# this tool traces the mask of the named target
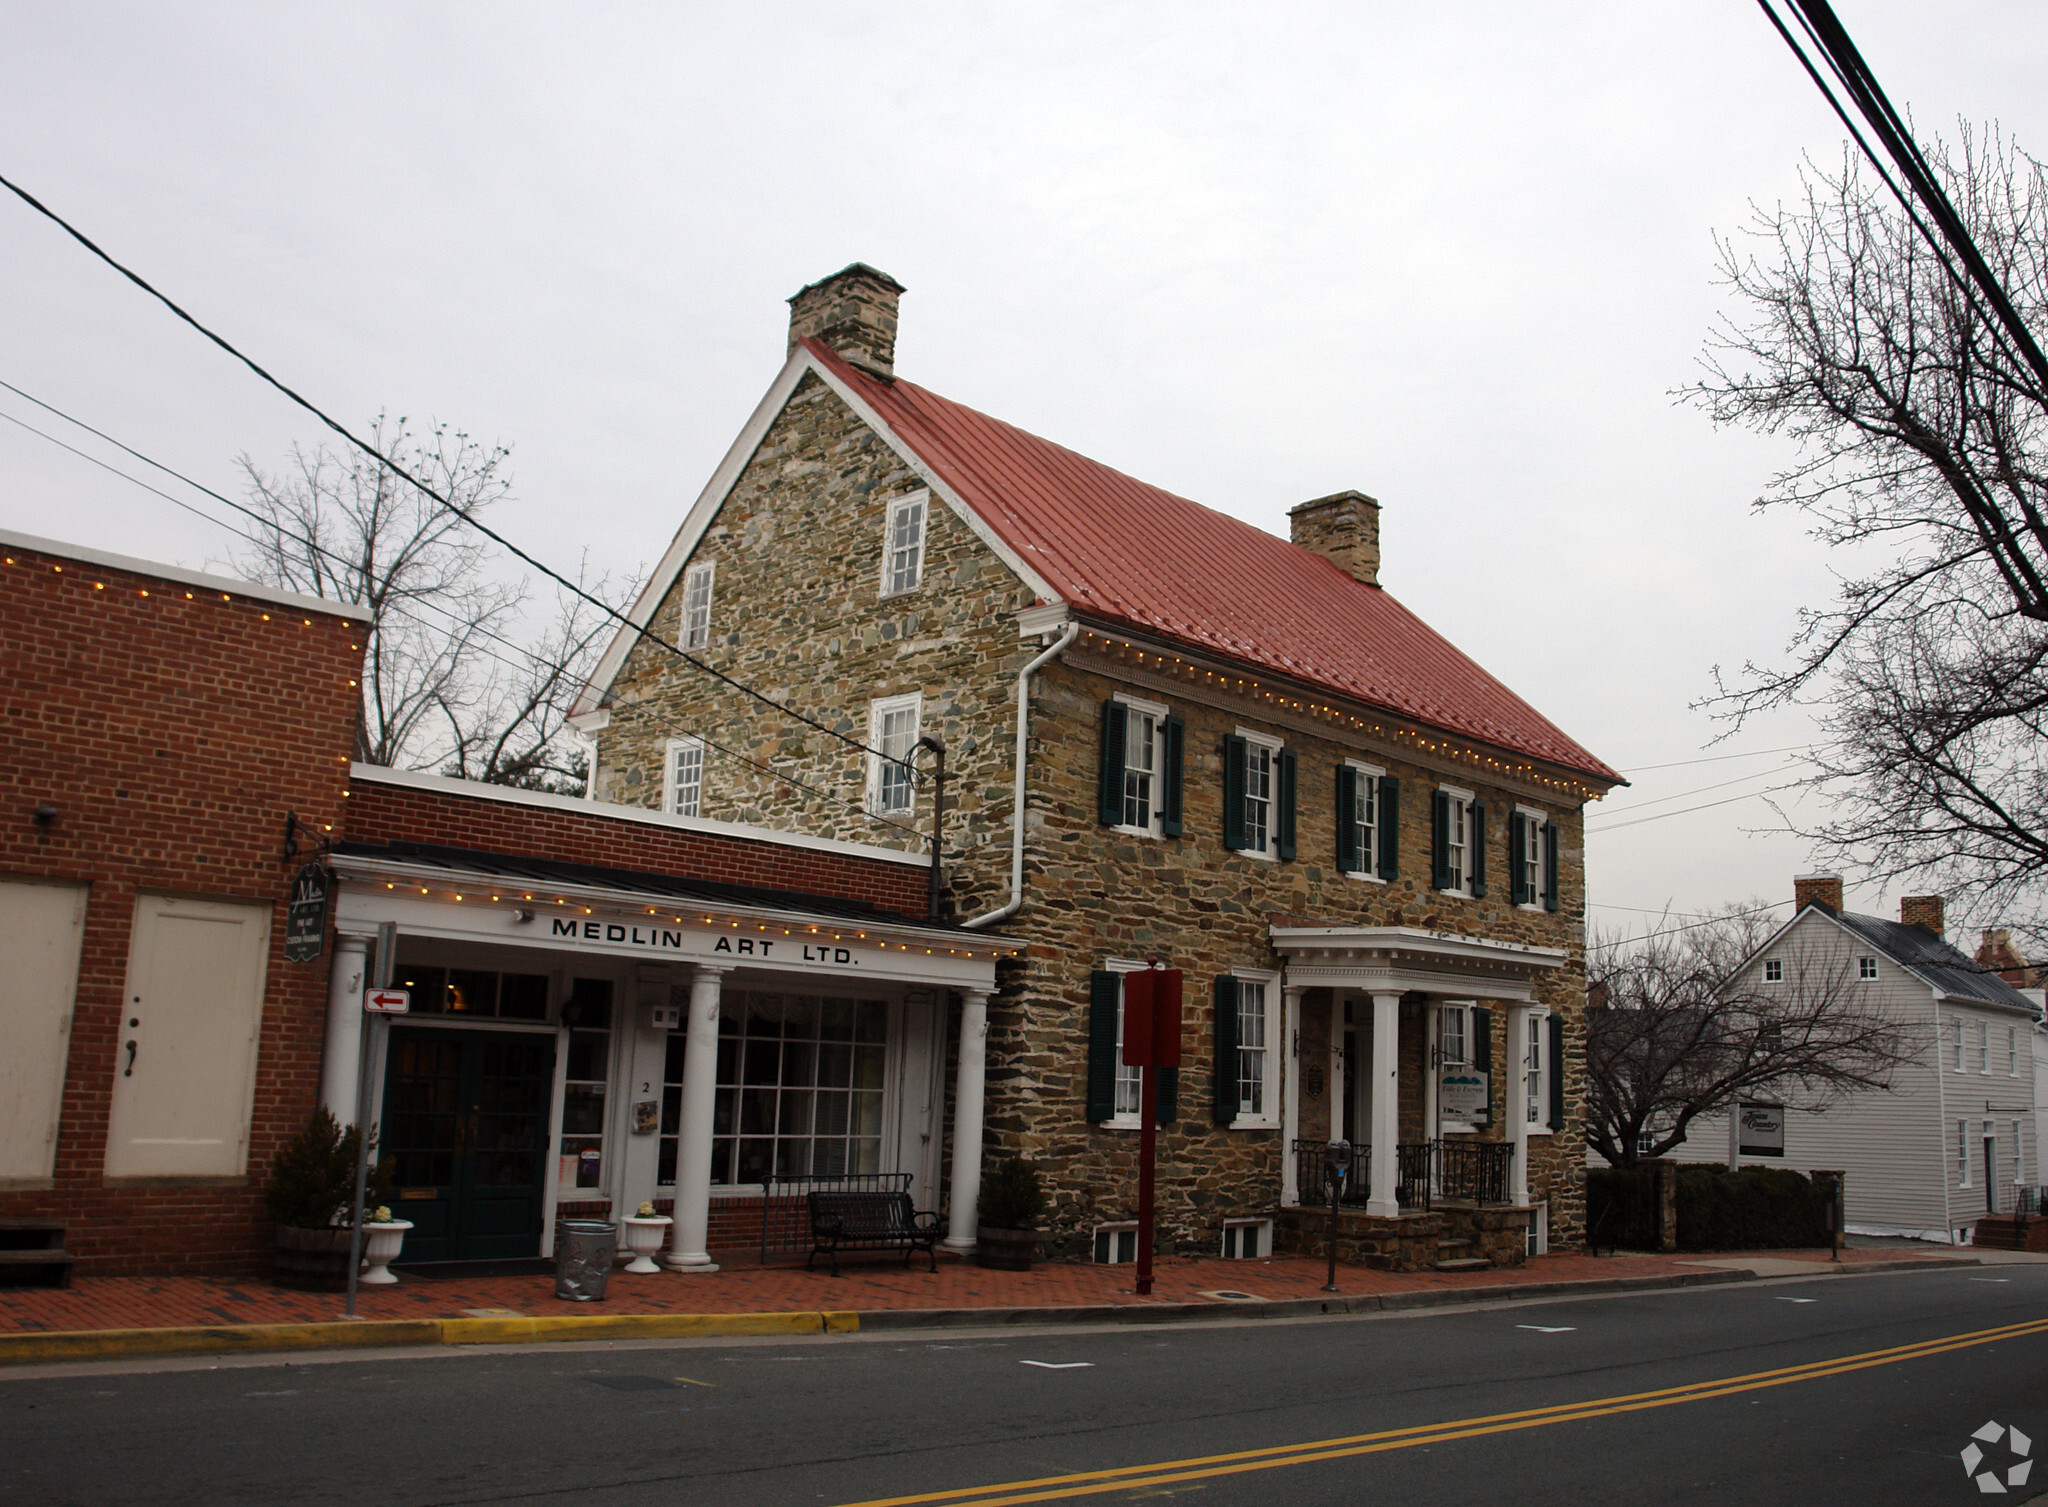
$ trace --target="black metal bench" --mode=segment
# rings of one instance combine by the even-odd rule
[[[833,1276],[839,1275],[838,1257],[841,1250],[902,1249],[906,1268],[913,1251],[923,1249],[929,1256],[933,1273],[936,1269],[936,1246],[942,1227],[935,1212],[914,1210],[907,1191],[813,1191],[806,1195],[813,1244],[805,1266],[808,1271],[821,1251],[831,1256]]]

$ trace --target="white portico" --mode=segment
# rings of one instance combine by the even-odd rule
[[[629,1214],[643,1201],[673,1201],[672,1269],[715,1272],[721,1210],[758,1199],[765,1176],[905,1171],[920,1207],[936,1205],[943,1171],[951,1173],[950,1247],[971,1248],[978,1187],[985,1008],[1005,941],[916,922],[865,904],[693,879],[397,843],[346,846],[331,859],[341,885],[322,1096],[344,1122],[355,1118],[363,980],[372,974],[379,925],[397,927],[395,985],[413,989],[413,1011],[394,1025],[387,1063],[372,1065],[373,1119],[398,1166],[400,1213],[415,1222],[410,1260],[545,1254],[558,1212]],[[946,1166],[946,1042],[959,1033],[950,1164]]]
[[[1326,1092],[1306,1095],[1326,1107],[1328,1136],[1370,1144],[1368,1215],[1399,1215],[1402,1050],[1401,1023],[1403,1002],[1421,1004],[1409,1057],[1419,1059],[1421,1141],[1434,1146],[1441,1131],[1478,1131],[1491,1115],[1451,1118],[1440,1095],[1475,1084],[1478,1103],[1490,1103],[1489,1061],[1474,1048],[1471,1021],[1478,1018],[1490,1046],[1490,1015],[1480,1014],[1496,1004],[1507,1011],[1503,1139],[1512,1144],[1507,1202],[1526,1204],[1530,1075],[1521,1070],[1520,1044],[1530,1042],[1538,983],[1569,958],[1563,949],[1538,947],[1404,927],[1274,923],[1271,941],[1285,962],[1282,1039],[1287,1043],[1284,1136],[1291,1147],[1303,1133],[1304,1089],[1326,1084]],[[1300,1188],[1295,1157],[1283,1159],[1283,1203],[1315,1202],[1316,1190]],[[1304,1030],[1304,1005],[1316,990],[1314,1013],[1326,1031]],[[1324,1061],[1305,1061],[1312,1042],[1327,1054]],[[1447,1032],[1464,1033],[1462,1040],[1446,1040]]]

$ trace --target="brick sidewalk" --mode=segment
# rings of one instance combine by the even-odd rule
[[[1238,1262],[1206,1257],[1161,1260],[1150,1300],[1134,1296],[1130,1265],[1044,1264],[1027,1273],[994,1272],[943,1256],[936,1274],[873,1257],[846,1260],[842,1277],[740,1258],[709,1276],[612,1274],[603,1303],[573,1303],[554,1298],[551,1275],[475,1278],[406,1277],[396,1286],[360,1289],[357,1316],[367,1319],[461,1318],[484,1310],[534,1316],[568,1314],[731,1313],[845,1310],[1057,1308],[1149,1302],[1229,1304],[1208,1294],[1233,1290],[1267,1302],[1316,1298],[1326,1278],[1325,1262],[1295,1257]],[[289,1292],[258,1280],[81,1276],[69,1290],[0,1289],[0,1332],[76,1331],[330,1321],[343,1316],[342,1296]],[[1701,1272],[1701,1261],[1737,1261],[1746,1253],[1703,1253],[1680,1256],[1627,1253],[1606,1257],[1562,1253],[1531,1259],[1524,1267],[1451,1274],[1391,1274],[1340,1265],[1337,1286],[1350,1297],[1446,1288],[1483,1292],[1487,1287]],[[1844,1250],[1843,1262],[1954,1259],[1892,1250]],[[1828,1263],[1825,1250],[1747,1253],[1770,1259]]]

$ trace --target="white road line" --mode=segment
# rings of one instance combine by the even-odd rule
[[[1799,1304],[1817,1303],[1818,1299],[1793,1297],[1775,1296],[1773,1300]]]
[[[1517,1328],[1548,1334],[1575,1332],[1576,1326],[1544,1326],[1528,1324],[1520,1324]]]
[[[1052,1363],[1033,1360],[1025,1360],[1019,1363],[1029,1366],[1046,1369],[1071,1369],[1092,1367],[1095,1363],[1085,1362]]]

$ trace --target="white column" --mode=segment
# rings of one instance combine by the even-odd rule
[[[728,969],[698,965],[692,980],[686,1033],[671,1248],[662,1264],[680,1272],[709,1273],[719,1270],[708,1254],[708,1223],[721,981]]]
[[[987,1028],[987,992],[971,990],[962,992],[961,1025],[957,1061],[951,1167],[948,1231],[942,1243],[950,1250],[970,1253],[976,1246],[978,1194],[982,1166]]]
[[[343,1126],[353,1123],[357,1113],[358,1081],[363,1023],[363,993],[366,979],[368,943],[367,938],[337,934],[330,971],[330,987],[320,1086],[320,1100]]]
[[[1527,1003],[1506,1002],[1505,1035],[1500,1062],[1504,1080],[1504,1110],[1506,1138],[1512,1146],[1508,1200],[1517,1206],[1529,1203],[1527,1160],[1528,1146],[1528,1109],[1524,1055],[1527,1050],[1530,1008]]]
[[[1300,1134],[1300,1087],[1298,1041],[1302,988],[1284,985],[1282,992],[1281,1040],[1283,1055],[1282,1111],[1283,1125],[1282,1154],[1282,1207],[1295,1207],[1299,1202],[1295,1146]],[[1332,1011],[1338,1008],[1333,996]]]
[[[1398,1064],[1397,1041],[1400,994],[1374,994],[1371,1049],[1372,1081],[1369,1173],[1371,1192],[1366,1211],[1371,1215],[1390,1216],[1399,1214],[1397,1193],[1398,1089]]]

